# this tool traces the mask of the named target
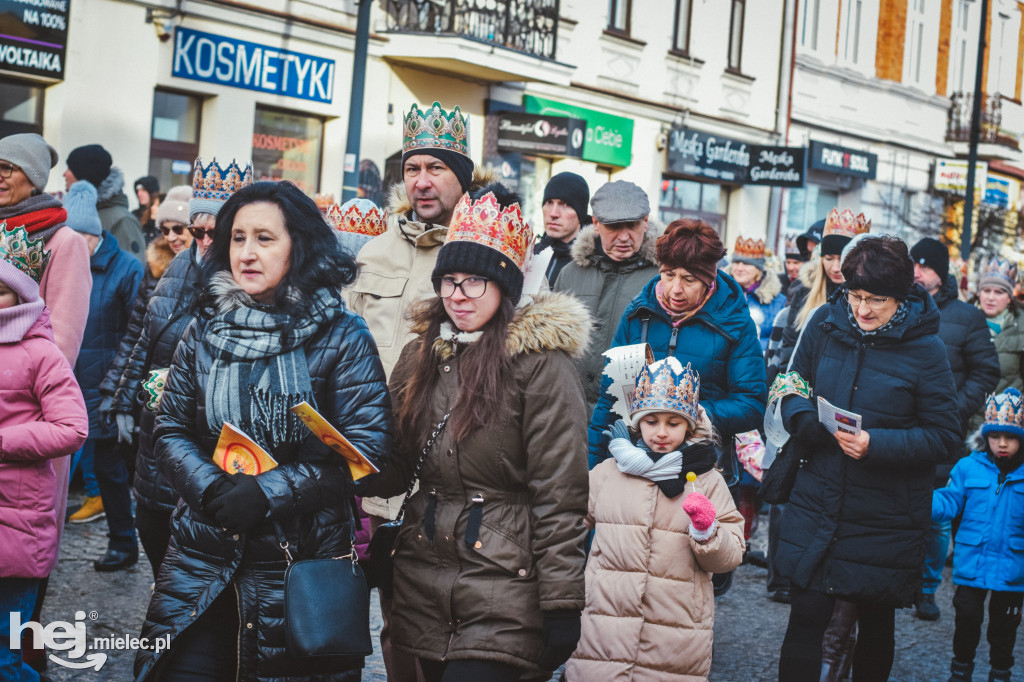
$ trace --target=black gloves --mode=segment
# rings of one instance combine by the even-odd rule
[[[835,437],[818,421],[816,413],[811,412],[800,412],[792,418],[794,430],[791,435],[807,447],[821,449],[837,443]]]
[[[238,479],[231,488],[205,500],[210,489],[204,494],[205,509],[221,527],[236,532],[246,532],[265,520],[269,507],[269,501],[257,482],[254,475],[236,474],[228,479]],[[216,486],[219,482],[209,487]]]
[[[225,474],[218,477],[215,481],[204,490],[201,499],[201,503],[202,511],[207,515],[212,517],[213,513],[209,506],[212,501],[234,488],[237,482],[236,476]]]
[[[581,614],[579,610],[568,609],[564,610],[544,611],[543,616],[543,626],[544,648],[537,664],[544,670],[554,670],[564,663],[574,652],[581,636]]]

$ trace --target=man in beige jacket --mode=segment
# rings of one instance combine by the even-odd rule
[[[389,376],[405,344],[412,339],[406,314],[408,307],[434,296],[431,276],[440,246],[444,244],[454,207],[465,192],[484,186],[495,179],[489,171],[476,169],[469,155],[465,119],[457,106],[449,115],[437,102],[425,111],[414,104],[405,120],[403,134],[403,183],[393,186],[390,197],[388,230],[367,243],[358,253],[359,276],[348,292],[349,307],[364,318],[377,345],[385,372]],[[391,600],[381,597],[382,620],[381,649],[389,679],[401,682],[420,679],[414,657],[390,649]],[[363,499],[363,509],[370,516],[371,534],[383,523],[396,518],[403,497]]]

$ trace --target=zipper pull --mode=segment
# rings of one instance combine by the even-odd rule
[[[998,496],[1000,492],[1005,484],[1006,480],[1005,479],[999,483],[995,492],[996,495]]]

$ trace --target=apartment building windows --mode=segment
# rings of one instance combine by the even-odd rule
[[[950,51],[952,63],[951,78],[951,92],[964,92],[967,84],[965,79],[968,74],[967,54],[969,15],[969,5],[967,0],[957,0],[955,19],[951,28]]]
[[[817,50],[818,46],[818,34],[820,7],[821,0],[808,0],[800,5],[800,10],[802,14],[799,24],[799,37],[800,45],[808,48],[812,50]]]
[[[1015,69],[1017,61],[1017,31],[1011,29],[1009,15],[1003,12],[998,12],[993,18],[991,29],[992,33],[991,58],[994,62],[995,87],[991,89],[996,93],[1012,96],[1015,91],[1016,76]]]
[[[843,5],[844,14],[840,31],[841,53],[842,59],[851,64],[858,64],[861,27],[861,21],[863,0],[851,0]]]
[[[926,12],[928,0],[912,0],[908,6],[907,25],[907,35],[905,44],[907,48],[904,65],[903,81],[908,84],[917,85],[922,84],[924,52],[925,28]],[[937,3],[932,8],[937,11]],[[934,4],[936,0],[931,0]]]
[[[677,52],[689,54],[690,48],[690,26],[692,14],[692,0],[676,0],[676,12],[673,41],[673,50]]]
[[[631,0],[608,0],[608,30],[627,35],[630,33],[630,10]]]
[[[728,70],[738,73],[741,72],[742,46],[745,9],[745,0],[731,0],[731,11],[729,41],[728,56]]]

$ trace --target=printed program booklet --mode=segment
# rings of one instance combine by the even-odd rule
[[[299,416],[308,429],[312,432],[326,445],[343,456],[348,464],[353,480],[357,480],[369,474],[379,472],[378,468],[368,459],[319,413],[305,401],[291,408],[292,412]]]
[[[857,435],[861,432],[862,416],[858,414],[836,407],[823,398],[818,396],[818,412],[819,420],[830,433],[834,434],[837,430],[853,435]]]
[[[277,462],[251,438],[232,424],[225,422],[213,455],[213,461],[226,472],[230,474],[242,473],[249,475],[256,475],[277,466]]]

